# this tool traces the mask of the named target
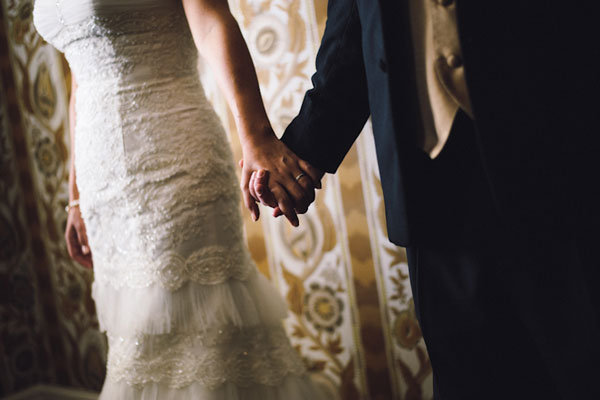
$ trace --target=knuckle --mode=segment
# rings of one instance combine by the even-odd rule
[[[279,191],[273,191],[273,196],[272,196],[276,201],[280,202],[285,201],[286,197],[284,194]]]
[[[303,202],[302,204],[301,202],[301,206],[300,208],[304,214],[306,212],[309,206],[309,202]]]
[[[305,214],[307,211],[307,207],[303,206],[297,209],[296,210],[297,213],[300,214]]]
[[[282,196],[277,199],[278,203],[282,205],[284,208],[289,209],[293,204],[287,196]]]
[[[304,195],[300,198],[299,204],[301,207],[302,208],[306,208],[309,202],[309,199],[307,195],[306,194],[302,194]]]

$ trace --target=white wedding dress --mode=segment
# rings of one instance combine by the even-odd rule
[[[320,399],[303,366],[280,324],[287,312],[284,302],[252,263],[244,242],[235,169],[226,134],[202,90],[197,71],[197,54],[180,0],[36,0],[33,20],[39,33],[65,55],[77,80],[75,162],[81,209],[93,254],[95,279],[93,293],[101,328],[106,331],[109,341],[107,376],[100,398],[109,400],[128,399],[224,399],[231,400]]]

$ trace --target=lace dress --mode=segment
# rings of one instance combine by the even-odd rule
[[[81,209],[94,259],[93,293],[101,328],[107,332],[109,343],[107,375],[100,399],[119,399],[316,399],[320,397],[305,373],[302,362],[286,336],[281,323],[287,312],[284,302],[253,264],[245,247],[239,210],[239,196],[232,154],[221,123],[204,96],[196,68],[197,54],[180,0],[36,0],[33,22],[42,36],[65,55],[77,80],[75,162]]]

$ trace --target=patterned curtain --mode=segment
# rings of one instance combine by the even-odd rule
[[[90,289],[92,274],[73,264],[66,253],[63,237],[67,196],[68,125],[67,120],[68,71],[62,58],[36,35],[31,25],[32,0],[0,0],[2,16],[0,31],[1,90],[0,103],[0,325],[0,396],[40,382],[98,390],[104,377],[105,339],[98,331]],[[265,209],[260,223],[253,223],[244,210],[247,241],[259,269],[274,282],[288,302],[291,312],[284,325],[313,375],[331,394],[332,399],[432,399],[431,368],[415,316],[404,251],[387,241],[381,186],[369,123],[335,176],[327,176],[315,202],[296,229],[290,228],[283,219],[273,220]],[[277,133],[281,134],[299,108],[314,67],[314,61],[326,18],[327,0],[229,0],[256,63],[266,108]],[[207,92],[223,120],[236,155],[242,157],[233,120],[209,73],[201,68]]]

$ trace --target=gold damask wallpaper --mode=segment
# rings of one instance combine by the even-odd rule
[[[104,377],[105,339],[98,331],[94,308],[90,295],[91,272],[77,266],[69,259],[63,238],[66,216],[64,209],[67,199],[68,156],[67,89],[62,57],[38,36],[32,25],[33,2],[29,0],[2,0],[0,10],[1,110],[0,163],[0,296],[0,395],[11,393],[40,382],[99,390]]]
[[[66,113],[68,71],[61,56],[38,37],[31,26],[32,0],[2,0],[0,42],[2,89],[0,115],[0,355],[0,396],[40,382],[98,390],[104,376],[105,339],[98,331],[90,290],[91,274],[68,260],[62,234],[65,218],[68,141]],[[288,226],[283,219],[271,219],[268,212],[255,224],[245,212],[247,241],[261,272],[271,278],[288,302],[291,312],[285,323],[293,342],[315,378],[331,393],[331,399],[432,399],[430,364],[414,313],[404,251],[386,240],[381,189],[370,125],[367,126],[335,176],[327,176],[315,202],[296,230]],[[239,22],[255,61],[267,110],[277,133],[281,134],[299,108],[314,69],[314,61],[326,19],[327,0],[230,0],[231,8]],[[236,156],[242,156],[231,116],[208,71],[201,69],[207,92],[228,129]]]

